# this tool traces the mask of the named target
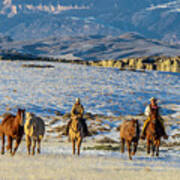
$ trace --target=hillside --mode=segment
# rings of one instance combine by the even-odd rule
[[[117,36],[129,32],[134,32],[139,33],[146,37],[166,41],[172,43],[180,42],[180,33],[179,31],[180,25],[179,21],[180,17],[180,4],[179,0],[170,1],[172,0],[136,0],[136,2],[129,0],[106,0],[102,1],[90,0],[82,1],[84,0],[51,0],[47,1],[41,0],[2,0],[0,3],[0,33],[10,36],[14,39],[17,40],[37,39],[55,36],[68,36],[91,35],[97,34],[106,36],[108,35]]]
[[[94,60],[102,60],[113,59],[118,60],[124,58],[134,57],[151,56],[180,56],[179,48],[180,50],[180,45],[173,45],[160,41],[152,39],[148,39],[136,33],[127,33],[120,36],[112,37],[114,36],[104,36],[96,35],[84,36],[80,36],[72,37],[74,36],[55,37],[37,40],[21,41],[10,41],[12,42],[7,41],[1,43],[1,38],[0,41],[1,50],[0,52],[5,54],[10,53],[19,53],[31,55],[36,57],[40,56],[47,57],[60,58],[71,59]]]

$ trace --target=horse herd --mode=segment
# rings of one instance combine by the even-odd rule
[[[30,154],[35,155],[36,144],[37,142],[37,153],[40,153],[40,144],[43,137],[45,133],[45,125],[42,119],[34,114],[27,112],[23,109],[18,109],[16,116],[12,114],[7,114],[2,121],[0,125],[0,135],[2,139],[1,154],[5,154],[5,136],[7,136],[8,143],[6,147],[7,151],[11,151],[10,152],[13,156],[16,152],[23,136],[25,133],[26,139],[27,152],[30,156]],[[138,120],[133,119],[131,120],[127,120],[122,123],[120,130],[121,150],[122,154],[124,151],[125,141],[126,143],[129,154],[129,159],[133,160],[132,159],[132,155],[136,155],[135,154],[137,150],[138,143],[140,136],[140,129]],[[156,118],[152,116],[152,117],[146,130],[147,148],[147,153],[150,154],[150,146],[152,146],[152,155],[153,157],[156,150],[156,156],[159,156],[159,152],[160,140],[163,134],[161,128],[161,127]],[[69,137],[72,143],[73,154],[75,154],[75,145],[77,141],[77,150],[78,148],[77,154],[80,155],[80,148],[83,138],[83,130],[81,125],[81,121],[77,117],[73,117],[71,125],[69,129]],[[17,141],[13,150],[13,148],[13,140]],[[133,151],[130,149],[133,143]],[[32,149],[32,154],[31,151],[31,144],[33,144]]]
[[[7,136],[7,139],[8,143],[6,147],[7,151],[11,151],[10,152],[13,156],[16,152],[23,136],[25,132],[26,137],[26,141],[28,154],[30,154],[31,150],[31,141],[33,141],[32,155],[35,155],[36,141],[38,145],[37,148],[37,152],[40,153],[40,144],[45,132],[45,126],[43,120],[32,113],[26,112],[26,114],[24,109],[18,109],[17,113],[16,115],[10,114],[10,113],[5,116],[0,125],[0,134],[2,139],[1,154],[5,154],[5,136]],[[13,147],[13,140],[17,141],[16,142],[14,149]],[[26,122],[25,119],[25,115],[26,117]]]

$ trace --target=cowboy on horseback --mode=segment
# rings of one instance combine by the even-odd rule
[[[145,108],[145,112],[144,114],[148,117],[144,123],[144,125],[142,131],[141,139],[145,139],[145,137],[146,129],[150,121],[153,114],[155,114],[157,118],[157,119],[160,123],[162,127],[163,131],[163,135],[164,139],[168,139],[168,137],[165,131],[164,121],[161,117],[159,113],[159,106],[157,104],[157,99],[153,97],[150,100],[150,104]]]
[[[75,104],[73,106],[71,112],[71,117],[70,121],[69,121],[67,126],[66,133],[67,135],[69,132],[69,128],[72,122],[72,119],[75,117],[77,117],[80,121],[83,127],[83,131],[86,137],[88,135],[88,131],[86,123],[84,117],[83,119],[84,112],[84,108],[82,104],[81,103],[80,98],[76,98]]]

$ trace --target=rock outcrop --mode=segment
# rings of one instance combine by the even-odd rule
[[[126,58],[119,60],[108,60],[90,61],[85,61],[81,60],[75,61],[71,61],[71,63],[82,64],[93,66],[97,66],[108,67],[117,68],[123,70],[153,70],[169,72],[180,72],[180,56],[174,57],[167,57],[156,56],[152,57],[148,57],[132,58]]]

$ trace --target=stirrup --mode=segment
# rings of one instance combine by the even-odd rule
[[[140,138],[143,140],[145,140],[145,135],[143,133]]]
[[[168,135],[164,134],[166,135],[163,135],[164,140],[165,139],[168,139]]]

